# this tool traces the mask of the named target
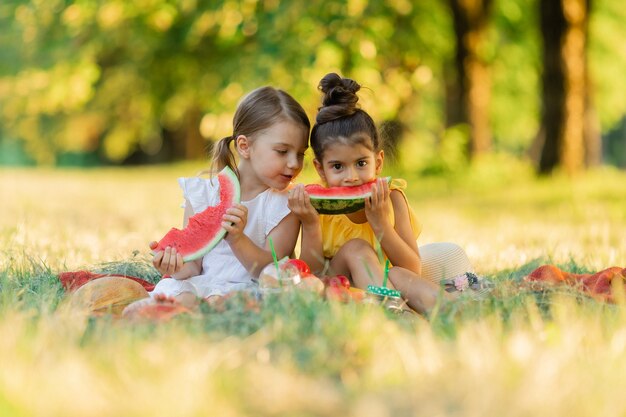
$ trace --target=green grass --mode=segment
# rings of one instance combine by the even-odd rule
[[[398,316],[364,305],[337,305],[301,293],[267,300],[256,313],[247,310],[245,304],[234,299],[223,313],[204,308],[201,313],[158,324],[125,322],[106,317],[93,319],[70,309],[56,277],[57,272],[85,268],[96,271],[133,274],[153,281],[158,277],[150,265],[147,243],[181,222],[180,196],[175,177],[192,175],[203,167],[190,164],[159,168],[72,170],[1,170],[0,187],[3,202],[0,235],[0,416],[220,415],[290,416],[503,415],[624,416],[626,407],[622,386],[626,368],[626,313],[622,305],[604,305],[567,288],[531,293],[517,285],[523,276],[543,263],[554,263],[572,272],[588,272],[614,265],[626,266],[626,216],[625,173],[608,170],[595,171],[574,180],[558,177],[535,181],[525,165],[492,163],[452,177],[409,177],[409,197],[425,228],[418,243],[451,240],[465,247],[478,272],[497,283],[492,295],[479,303],[466,298],[439,307],[430,317]],[[306,171],[302,181],[311,182],[315,175]]]

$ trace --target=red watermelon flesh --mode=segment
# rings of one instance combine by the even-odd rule
[[[159,242],[154,252],[163,251],[168,246],[176,249],[182,256],[184,261],[189,261],[197,259],[203,256],[216,246],[226,234],[226,230],[221,225],[223,216],[227,209],[240,202],[240,186],[237,176],[230,168],[226,167],[218,174],[220,202],[217,206],[211,206],[200,212],[190,217],[187,226],[182,230],[173,227]]]
[[[371,189],[376,180],[356,186],[326,187],[315,184],[306,185],[305,190],[308,194],[314,208],[321,214],[345,214],[355,212],[364,208],[365,204],[365,198],[371,197]],[[389,184],[391,177],[384,178]]]

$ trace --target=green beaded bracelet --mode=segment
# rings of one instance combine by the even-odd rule
[[[398,298],[401,297],[401,293],[397,290],[391,289],[386,287],[382,287],[370,285],[368,285],[367,290],[368,293],[371,293],[377,295],[390,297],[394,297]]]

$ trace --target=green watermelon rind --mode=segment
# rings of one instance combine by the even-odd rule
[[[316,209],[319,214],[328,214],[332,215],[337,214],[349,214],[360,210],[365,207],[365,198],[343,199],[311,198],[311,204]]]
[[[213,249],[225,236],[227,232],[222,226],[220,229],[211,240],[207,242],[204,246],[195,252],[183,256],[183,261],[186,262],[192,261],[202,257]],[[233,187],[233,196],[231,200],[231,206],[240,202],[241,194],[239,179],[233,170],[226,166],[218,175],[223,175],[228,178]],[[192,222],[194,217],[202,213],[201,212],[190,217],[189,222]]]
[[[202,257],[213,249],[225,236],[227,232],[222,226],[213,239],[207,243],[204,247],[197,251],[182,258],[184,262],[192,261]],[[240,202],[241,193],[239,179],[233,170],[226,166],[220,173],[226,176],[230,181],[233,186],[233,197],[231,200],[232,205]]]
[[[339,195],[335,196],[320,196],[309,192],[309,195],[312,206],[317,210],[319,214],[327,214],[331,215],[346,214],[352,213],[360,210],[365,207],[365,198],[371,197],[371,191],[354,196]],[[345,190],[349,187],[330,187],[329,189],[335,188],[338,190]],[[385,177],[385,179],[389,184],[391,181],[391,177]]]

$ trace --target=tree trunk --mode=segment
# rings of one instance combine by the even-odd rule
[[[488,23],[491,12],[492,0],[448,0],[453,14],[456,43],[455,65],[456,69],[456,84],[448,85],[448,92],[453,92],[458,97],[456,107],[453,100],[448,101],[448,109],[449,113],[448,122],[457,121],[469,124],[470,128],[469,155],[473,157],[491,151],[492,141],[489,119],[489,106],[491,94],[491,79],[489,66],[481,54],[481,49],[486,40]]]
[[[600,123],[593,103],[593,96],[594,90],[589,71],[589,66],[587,60],[587,42],[585,42],[585,82],[586,86],[585,93],[585,125],[584,132],[585,154],[585,164],[587,167],[598,166],[602,163],[602,144]],[[585,41],[588,37],[588,28],[589,18],[592,8],[592,0],[586,0],[586,9],[587,17],[585,21],[584,27]]]
[[[556,167],[561,166],[567,173],[572,174],[583,169],[587,162],[592,162],[587,156],[597,155],[599,147],[597,123],[590,123],[593,117],[590,101],[586,60],[587,25],[590,6],[590,0],[550,0],[540,2],[540,23],[543,42],[543,56],[544,68],[542,78],[542,98],[543,104],[541,129],[544,140],[539,163],[539,172],[545,174],[553,171]]]

